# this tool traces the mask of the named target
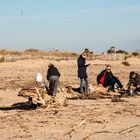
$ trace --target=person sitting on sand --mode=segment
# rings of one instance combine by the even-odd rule
[[[97,83],[102,86],[109,89],[107,90],[110,91],[110,90],[114,92],[115,90],[115,84],[117,84],[117,88],[123,89],[123,86],[119,79],[115,76],[113,74],[111,70],[111,65],[106,65],[105,71],[104,69],[97,77]]]
[[[134,93],[134,94],[138,92],[140,92],[140,75],[139,74],[133,71],[130,72],[130,74],[129,74],[129,81],[127,85],[128,88],[128,91],[131,91],[134,92],[132,94]],[[131,90],[131,89],[133,89]],[[133,91],[132,90],[133,90]]]
[[[88,94],[88,78],[86,70],[87,72],[87,67],[91,64],[86,64],[87,54],[86,52],[83,52],[79,57],[77,61],[78,69],[78,76],[80,79],[80,92],[82,93],[86,92],[84,93]],[[85,86],[84,88],[84,84],[85,82]],[[85,87],[85,92],[84,90]]]
[[[57,91],[57,87],[60,76],[60,72],[58,70],[54,65],[50,63],[48,66],[47,76],[46,77],[48,81],[49,79],[49,94],[53,96],[55,96]]]

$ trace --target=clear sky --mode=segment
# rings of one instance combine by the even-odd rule
[[[52,48],[56,48],[60,50],[80,51],[84,48],[88,48],[93,51],[98,51],[102,52],[105,51],[112,46],[114,46],[118,49],[128,50],[140,50],[140,0],[0,0],[0,48],[8,48],[13,49],[24,50],[28,48],[33,48],[47,50]]]

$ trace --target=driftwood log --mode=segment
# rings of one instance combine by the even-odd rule
[[[31,103],[36,104],[40,107],[51,107],[66,106],[67,104],[67,100],[66,96],[63,95],[65,94],[56,93],[58,94],[54,97],[48,95],[48,90],[44,87],[43,87],[41,83],[38,83],[34,82],[26,85],[19,91],[18,96],[21,96],[27,98],[29,102],[33,102]]]

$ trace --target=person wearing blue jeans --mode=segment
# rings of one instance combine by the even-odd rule
[[[84,93],[88,94],[88,78],[86,70],[87,72],[87,67],[91,64],[86,64],[87,53],[83,52],[79,57],[77,61],[78,69],[78,78],[80,78],[80,92],[82,93],[86,92]],[[85,91],[84,88],[85,87]],[[85,86],[84,85],[85,83]]]
[[[86,92],[84,93],[88,93],[88,79],[86,78],[80,78],[80,92],[82,93]]]

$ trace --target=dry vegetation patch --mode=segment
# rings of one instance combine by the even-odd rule
[[[126,66],[130,66],[130,63],[127,61],[123,61],[122,64]]]

